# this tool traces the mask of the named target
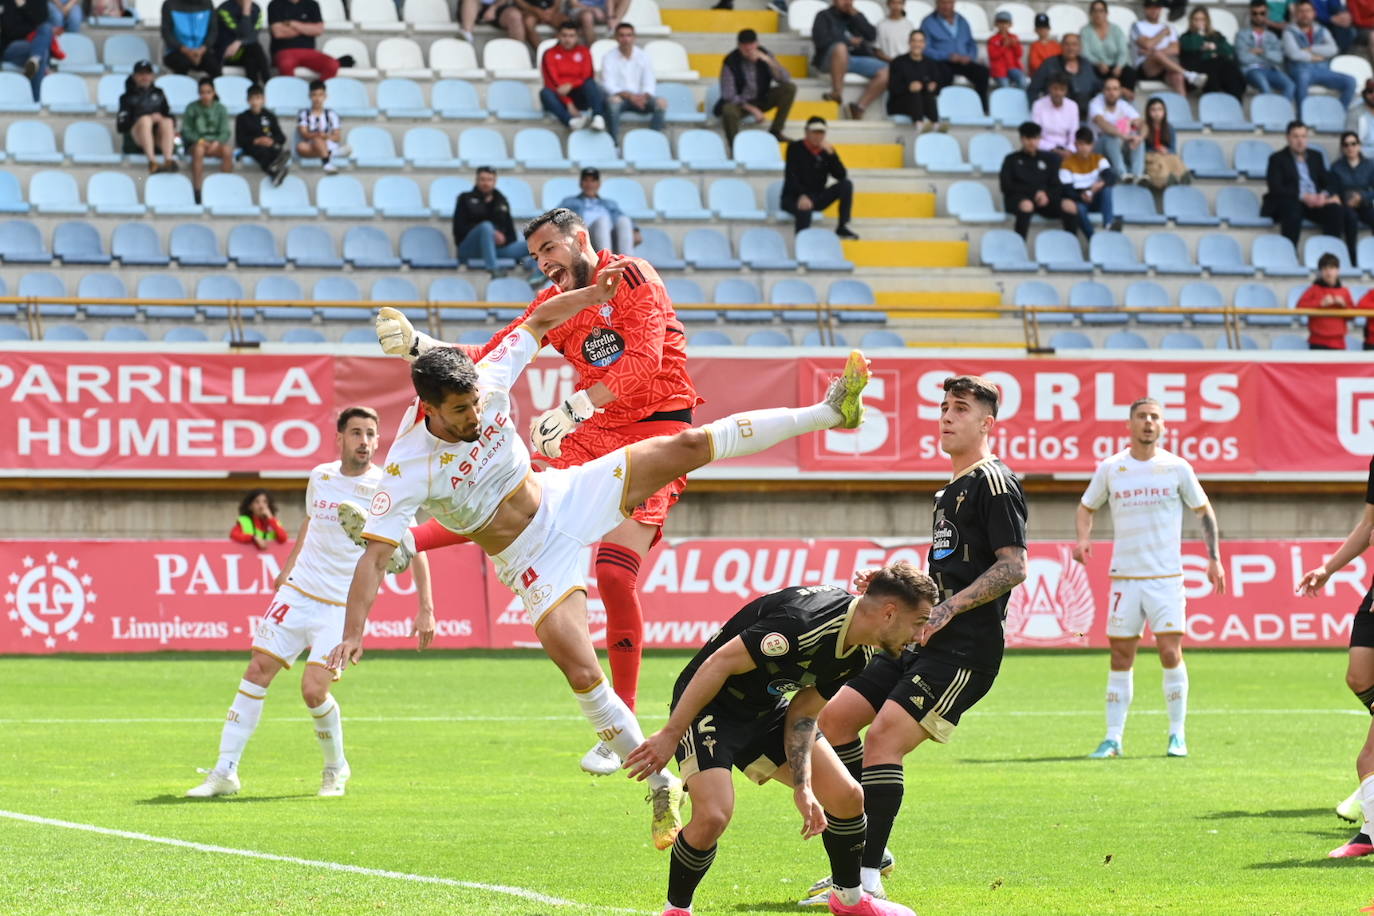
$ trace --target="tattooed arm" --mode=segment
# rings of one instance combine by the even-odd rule
[[[790,702],[785,722],[784,745],[794,790],[794,802],[803,818],[802,837],[806,839],[821,833],[827,825],[824,813],[811,788],[811,757],[817,734],[816,719],[825,702],[824,697],[813,687],[807,687],[794,695]]]
[[[932,610],[929,620],[921,634],[919,641],[923,645],[955,616],[987,603],[1005,594],[1026,579],[1026,550],[1024,546],[1014,545],[996,549],[997,561],[968,586],[943,601]]]
[[[1212,505],[1209,503],[1195,510],[1198,515],[1209,560],[1207,573],[1208,579],[1216,594],[1224,594],[1226,590],[1225,574],[1221,564],[1218,523]]]

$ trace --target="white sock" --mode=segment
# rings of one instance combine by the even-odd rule
[[[794,408],[775,408],[744,412],[731,415],[704,425],[712,445],[712,460],[752,455],[804,434],[833,428],[839,421],[839,415],[824,402],[806,407]]]
[[[321,705],[309,709],[314,721],[315,732],[323,754],[325,767],[340,767],[345,761],[343,746],[343,733],[340,710],[336,699],[329,695]]]
[[[843,888],[836,886],[832,886],[831,892],[843,906],[853,906],[858,904],[864,891],[869,889],[866,886],[862,888]],[[873,872],[877,869],[869,869]]]
[[[244,750],[260,719],[267,688],[243,679],[229,709],[223,727],[218,761],[214,769],[227,773],[236,770]]]
[[[876,891],[881,890],[883,885],[879,868],[861,867],[861,886],[862,891],[872,893]]]
[[[327,140],[326,143],[329,156],[331,157],[337,153],[340,147],[338,142],[331,140]]]
[[[1176,668],[1163,670],[1163,689],[1168,714],[1170,734],[1178,736],[1180,740],[1184,740],[1188,693],[1188,677],[1185,663],[1181,662]]]
[[[1133,696],[1133,670],[1129,669],[1125,671],[1110,671],[1106,696],[1107,739],[1121,743],[1128,711]]]
[[[584,715],[591,723],[599,738],[624,759],[643,742],[644,736],[635,716],[621,699],[611,689],[603,676],[597,684],[585,691],[574,691]],[[660,788],[668,784],[670,778],[665,771],[652,774],[647,778],[651,788]]]
[[[1374,774],[1368,774],[1362,780],[1358,792],[1360,796],[1361,805],[1364,816],[1364,823],[1362,827],[1362,832],[1369,836],[1374,836],[1374,813]]]

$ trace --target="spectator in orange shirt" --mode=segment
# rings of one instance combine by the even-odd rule
[[[1025,89],[1028,83],[1026,73],[1021,69],[1022,47],[1018,37],[1011,31],[1012,19],[1011,13],[1004,10],[996,13],[994,20],[996,31],[988,40],[987,45],[989,72],[993,86],[998,88],[1009,86]]]
[[[1318,264],[1318,279],[1303,294],[1296,306],[1301,309],[1354,309],[1354,304],[1350,293],[1340,282],[1340,261],[1335,255],[1328,252],[1320,257]],[[1333,316],[1312,316],[1308,318],[1309,340],[1309,350],[1345,350],[1348,318]],[[1361,301],[1362,306],[1369,297],[1367,293]]]
[[[1035,16],[1034,25],[1037,36],[1037,40],[1030,45],[1029,49],[1027,73],[1032,77],[1047,59],[1062,55],[1062,49],[1060,43],[1051,38],[1050,21],[1048,15],[1044,13],[1040,13]]]

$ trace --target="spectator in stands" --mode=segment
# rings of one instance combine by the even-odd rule
[[[1322,154],[1308,147],[1308,128],[1301,120],[1293,120],[1287,127],[1287,146],[1269,157],[1266,173],[1267,189],[1260,212],[1279,223],[1281,234],[1296,246],[1304,218],[1317,223],[1323,234],[1345,239],[1352,263],[1356,262],[1356,239],[1357,223],[1353,212],[1346,208],[1337,192],[1338,185],[1325,166]]]
[[[996,31],[989,38],[987,44],[989,74],[992,85],[998,88],[1009,86],[1025,89],[1028,83],[1027,76],[1021,68],[1022,46],[1016,35],[1011,31],[1012,19],[1010,12],[1002,10],[995,14],[994,20]]]
[[[1113,210],[1113,188],[1118,176],[1111,168],[1108,160],[1095,150],[1093,131],[1085,126],[1075,132],[1075,153],[1062,158],[1059,170],[1059,180],[1065,186],[1064,199],[1076,203],[1079,227],[1086,239],[1091,239],[1093,232],[1089,212],[1101,212],[1104,227],[1120,232],[1121,225]]]
[[[459,7],[459,34],[465,41],[475,46],[476,42],[473,31],[478,23],[498,26],[510,37],[519,41],[526,41],[524,11],[513,2],[503,2],[503,0],[461,0]]]
[[[267,53],[261,41],[260,32],[267,27],[264,12],[253,0],[226,0],[217,9],[218,22],[216,52],[223,65],[236,66],[244,69],[246,77],[253,83],[263,85],[270,77],[270,66]]]
[[[568,0],[567,14],[577,24],[582,42],[590,47],[596,40],[596,25],[605,24],[614,35],[629,6],[629,0]]]
[[[1027,237],[1031,218],[1036,214],[1049,218],[1059,218],[1064,229],[1069,232],[1075,232],[1078,218],[1076,203],[1064,199],[1064,186],[1058,178],[1059,158],[1038,149],[1042,130],[1037,123],[1028,120],[1019,126],[1021,149],[1008,154],[1002,165],[999,178],[1005,210],[1015,216],[1015,230],[1023,239]]]
[[[557,43],[545,52],[540,67],[544,85],[540,92],[541,105],[565,126],[577,130],[589,127],[594,130],[607,130],[605,97],[593,76],[593,64],[590,49],[578,43],[577,27],[571,22],[564,22],[558,28]]]
[[[122,18],[132,18],[134,14],[131,10],[126,9],[122,0],[92,0],[90,7],[90,14],[94,17],[117,19]]]
[[[1271,27],[1267,0],[1251,0],[1249,8],[1250,24],[1238,31],[1235,42],[1236,56],[1246,82],[1262,93],[1279,93],[1292,101],[1294,97],[1294,85],[1284,69],[1285,60],[1282,39]]]
[[[1043,135],[1037,135],[1037,147],[1044,147],[1049,153],[1057,155],[1071,155],[1074,151],[1074,135],[1080,124],[1079,107],[1068,95],[1068,80],[1060,73],[1050,78],[1048,94],[1036,101],[1031,110],[1031,118],[1041,129]]]
[[[1316,20],[1330,31],[1341,55],[1347,53],[1356,40],[1357,32],[1351,13],[1339,0],[1312,0]]]
[[[1096,138],[1096,149],[1104,154],[1121,180],[1129,182],[1145,174],[1145,150],[1142,119],[1136,109],[1124,98],[1120,81],[1116,76],[1108,75],[1104,81],[1102,93],[1092,99],[1088,107],[1088,123]],[[1125,156],[1131,157],[1129,169],[1125,163]]]
[[[1189,171],[1182,161],[1177,151],[1175,132],[1167,117],[1167,107],[1161,98],[1152,98],[1147,102],[1144,114],[1145,183],[1159,190],[1178,183],[1188,183],[1191,177]]]
[[[1189,29],[1180,39],[1180,62],[1188,70],[1204,74],[1206,78],[1205,92],[1223,92],[1241,100],[1246,92],[1246,81],[1237,62],[1235,52],[1229,41],[1212,27],[1210,16],[1206,8],[1196,7],[1189,17]]]
[[[788,72],[767,49],[760,45],[754,29],[744,29],[737,34],[737,48],[725,57],[720,76],[720,96],[713,113],[721,119],[727,148],[731,146],[745,114],[750,115],[762,124],[766,110],[776,109],[770,131],[780,142],[788,142],[783,133],[796,93],[796,86]]]
[[[65,33],[80,33],[85,15],[82,6],[82,0],[49,0],[48,13],[48,22],[53,28],[55,36]]]
[[[1093,68],[1099,79],[1105,81],[1110,76],[1116,77],[1127,100],[1133,99],[1137,78],[1136,70],[1130,66],[1132,59],[1127,38],[1118,26],[1109,21],[1106,0],[1093,0],[1089,8],[1089,24],[1082,29],[1080,36],[1082,43],[1082,55]]]
[[[768,0],[767,7],[782,16],[787,16],[788,12],[788,0]],[[733,0],[718,0],[711,8],[717,10],[734,10]]]
[[[351,148],[342,142],[341,119],[335,111],[326,107],[327,89],[325,81],[316,79],[309,84],[310,108],[299,110],[297,126],[298,138],[296,153],[302,158],[320,158],[324,172],[331,173],[338,171],[337,157],[346,157],[351,154]]]
[[[507,199],[496,187],[497,176],[495,170],[487,165],[477,168],[474,187],[456,198],[452,220],[453,236],[459,259],[465,262],[480,259],[486,269],[494,274],[497,270],[497,258],[509,258],[518,262],[528,255],[527,245],[515,229]]]
[[[271,0],[266,11],[271,37],[270,52],[274,66],[280,75],[293,76],[298,66],[317,72],[319,79],[327,80],[336,76],[340,68],[351,68],[355,62],[351,56],[345,54],[337,59],[316,50],[316,39],[324,30],[321,12],[317,0]]]
[[[237,116],[235,123],[235,142],[240,152],[257,162],[263,170],[272,180],[274,186],[280,186],[289,171],[291,154],[286,144],[286,138],[274,113],[264,107],[264,89],[255,83],[246,91],[248,108]]]
[[[944,85],[951,83],[955,75],[961,76],[970,81],[986,106],[988,94],[989,68],[977,60],[977,48],[967,19],[955,12],[955,0],[936,0],[935,10],[923,19],[921,27],[927,38],[927,56],[941,63],[946,72]]]
[[[557,30],[566,19],[563,4],[555,0],[509,0],[521,11],[523,35],[527,43],[536,51],[541,41],[538,28],[541,24]]]
[[[289,543],[289,537],[277,517],[277,507],[273,498],[265,489],[255,489],[245,495],[240,504],[237,521],[228,536],[238,543],[253,544],[260,550],[267,550],[272,543]]]
[[[820,72],[830,74],[831,88],[821,98],[841,105],[844,116],[856,120],[862,118],[868,106],[886,90],[889,78],[887,63],[875,56],[872,42],[877,38],[875,28],[864,16],[855,10],[854,0],[832,0],[832,6],[817,14],[812,27],[812,39],[815,51],[811,62]],[[855,73],[869,79],[858,103],[844,104],[842,95],[845,73]]]
[[[3,0],[0,4],[0,58],[5,63],[22,69],[24,76],[30,80],[33,101],[39,101],[41,83],[49,68],[49,61],[54,38],[52,25],[48,22],[48,8],[45,0]]]
[[[1357,221],[1374,230],[1374,159],[1367,158],[1362,152],[1360,138],[1355,132],[1347,131],[1340,135],[1340,155],[1332,165],[1331,172],[1338,186],[1338,192],[1345,206],[1353,211]]]
[[[650,128],[662,132],[665,127],[667,100],[654,96],[656,85],[652,63],[643,49],[636,46],[634,25],[621,21],[615,28],[616,49],[608,52],[602,59],[601,86],[608,98],[607,115],[612,136],[617,135],[620,115],[628,113],[651,116]]]
[[[924,33],[918,29],[912,29],[908,37],[908,53],[895,58],[890,65],[889,93],[887,107],[889,115],[902,114],[908,116],[918,128],[925,122],[925,130],[947,130],[947,125],[941,122],[938,110],[938,93],[940,86],[941,66],[925,56],[926,39]]]
[[[1363,107],[1358,108],[1355,128],[1360,140],[1364,154],[1369,157],[1374,157],[1374,78],[1367,80],[1361,94]]]
[[[1291,10],[1294,25],[1284,31],[1282,40],[1289,73],[1295,85],[1295,103],[1300,111],[1311,85],[1323,86],[1338,91],[1343,109],[1349,109],[1356,87],[1354,78],[1330,69],[1330,59],[1338,53],[1336,44],[1329,30],[1315,21],[1315,10],[1310,0],[1294,0]]]
[[[1163,8],[1167,5],[1166,0],[1144,0],[1145,19],[1138,20],[1131,26],[1130,37],[1135,53],[1134,65],[1141,76],[1147,78],[1162,78],[1175,93],[1186,95],[1186,85],[1194,85],[1202,82],[1202,76],[1181,66],[1178,60],[1179,48],[1176,32],[1162,16]]]
[[[222,71],[221,61],[215,54],[218,24],[211,0],[166,0],[161,9],[161,36],[163,44],[163,64],[172,72],[183,75],[193,71],[201,72],[212,78],[217,77]]]
[[[1045,61],[1062,53],[1062,45],[1052,37],[1050,17],[1045,13],[1040,13],[1035,16],[1034,27],[1037,39],[1029,45],[1027,71],[1032,78],[1037,73]]]
[[[1374,351],[1374,313],[1365,318],[1365,327],[1363,345],[1363,351]],[[1366,291],[1357,304],[1357,308],[1368,311],[1374,311],[1374,287]]]
[[[176,131],[176,126],[163,91],[154,84],[153,65],[146,59],[135,64],[131,75],[126,79],[125,90],[120,99],[116,123],[117,131],[126,136],[135,149],[142,151],[147,158],[149,173],[178,171],[179,167],[173,153]],[[161,151],[162,163],[157,162],[157,151]],[[126,141],[125,149],[131,145]]]
[[[876,40],[875,55],[880,59],[889,63],[907,52],[909,34],[912,29],[912,23],[906,17],[904,0],[887,0],[887,15],[876,27]]]
[[[1028,90],[1029,97],[1033,102],[1045,94],[1050,80],[1056,77],[1063,77],[1069,86],[1069,96],[1076,104],[1080,112],[1085,111],[1090,101],[1100,90],[1100,81],[1093,67],[1081,55],[1082,42],[1079,35],[1071,33],[1063,37],[1061,55],[1046,60],[1037,71]]]
[[[221,162],[220,171],[224,173],[232,172],[234,163],[234,149],[230,142],[231,136],[227,109],[218,98],[213,81],[205,76],[198,83],[198,99],[187,106],[181,125],[181,136],[192,161],[192,180],[196,201],[200,203],[206,157],[218,157]]]
[[[583,168],[580,174],[580,194],[563,199],[558,206],[575,211],[582,219],[587,228],[593,246],[598,250],[607,250],[629,255],[639,240],[637,230],[615,201],[600,196],[601,177],[598,168]]]
[[[847,171],[834,147],[827,140],[827,122],[820,117],[811,117],[806,123],[804,140],[789,142],[786,156],[784,182],[781,194],[781,208],[794,216],[794,229],[799,232],[810,227],[813,216],[839,201],[839,214],[836,234],[842,238],[857,239],[857,235],[849,228],[853,194],[852,184],[847,177]],[[836,180],[834,184],[826,184],[832,176]]]
[[[1328,252],[1321,255],[1318,261],[1318,278],[1302,295],[1295,306],[1300,309],[1351,309],[1355,307],[1350,291],[1340,283],[1340,259]],[[1349,318],[1342,316],[1309,316],[1307,320],[1309,333],[1308,344],[1310,350],[1345,350]]]

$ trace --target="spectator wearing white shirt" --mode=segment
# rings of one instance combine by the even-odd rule
[[[1119,77],[1109,75],[1104,82],[1102,92],[1091,100],[1088,109],[1088,123],[1095,137],[1095,148],[1106,157],[1117,174],[1127,181],[1144,174],[1144,160],[1145,152],[1142,129],[1143,123],[1139,113],[1123,96]],[[1131,157],[1130,169],[1125,166],[1125,154]]]
[[[905,15],[905,0],[887,0],[887,17],[876,25],[877,38],[875,48],[875,57],[890,62],[908,52],[909,36],[915,26]]]
[[[655,96],[656,82],[651,61],[645,51],[635,45],[635,27],[627,22],[620,22],[615,29],[616,49],[608,52],[603,58],[601,65],[601,86],[607,98],[606,110],[609,121],[609,132],[613,137],[618,135],[619,116],[626,113],[646,114],[651,117],[651,129],[658,131],[664,131],[667,101]]]
[[[1176,32],[1162,16],[1163,9],[1168,5],[1167,0],[1145,0],[1144,5],[1145,18],[1136,21],[1131,28],[1129,38],[1134,54],[1135,67],[1144,78],[1151,79],[1163,79],[1173,91],[1181,95],[1186,95],[1188,85],[1199,85],[1205,78],[1200,74],[1186,70],[1178,61],[1180,49]]]

